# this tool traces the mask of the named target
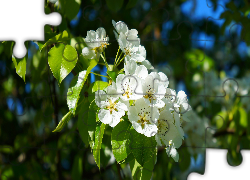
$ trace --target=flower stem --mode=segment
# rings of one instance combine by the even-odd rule
[[[108,64],[106,60],[101,53],[101,56],[105,63],[108,70]]]
[[[118,49],[116,56],[114,65],[115,63],[116,65],[117,58],[119,53],[120,47],[120,45]]]
[[[101,76],[104,77],[108,78],[110,77],[106,76],[92,72],[89,72],[95,75]]]
[[[126,56],[125,54],[122,59],[116,64],[116,67],[121,63]]]
[[[104,63],[97,63],[100,65],[107,65]]]

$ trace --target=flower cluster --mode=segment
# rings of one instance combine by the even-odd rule
[[[120,59],[116,58],[114,66],[118,66],[124,58],[124,70],[117,75],[115,80],[107,87],[105,89],[96,91],[95,96],[95,103],[100,109],[98,113],[99,120],[103,123],[114,127],[123,119],[122,117],[127,116],[133,127],[137,132],[143,134],[148,137],[154,136],[157,143],[160,146],[167,145],[166,152],[177,162],[179,156],[176,149],[180,147],[184,138],[184,132],[182,127],[183,121],[190,121],[189,119],[191,108],[188,103],[187,96],[184,91],[180,91],[176,94],[175,90],[169,88],[169,81],[167,76],[161,72],[149,72],[154,68],[146,58],[146,51],[144,46],[140,45],[140,40],[138,37],[138,31],[134,29],[128,29],[128,27],[125,23],[120,21],[118,22],[112,21],[115,30],[114,31],[116,39],[119,45],[118,54],[120,49],[124,56]],[[100,55],[108,45],[108,39],[104,28],[98,28],[97,31],[88,31],[85,41],[88,47],[85,47],[82,51],[83,56],[89,59],[95,58],[99,58]]]

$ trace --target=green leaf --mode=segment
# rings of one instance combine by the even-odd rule
[[[54,132],[60,132],[63,128],[73,116],[74,115],[70,112],[68,112],[61,120],[57,126],[55,130],[51,131]]]
[[[111,137],[112,150],[117,162],[124,160],[130,153],[131,151],[129,146],[130,138],[130,134],[129,129],[130,131],[131,123],[128,121],[123,121],[121,122],[113,128],[112,134]]]
[[[136,158],[129,162],[130,167],[133,178],[133,179],[144,180],[149,180],[151,179],[154,168],[155,163],[156,165],[157,154],[157,150],[155,147],[154,152],[154,153],[149,160],[149,161],[144,164],[144,166],[141,166],[141,164],[137,162]]]
[[[88,119],[87,124],[89,136],[89,143],[92,149],[93,149],[94,146],[95,132],[97,124],[98,115],[97,114],[98,110],[98,106],[96,105],[95,101],[92,101],[89,107],[88,115]]]
[[[75,115],[78,115],[80,111],[82,104],[85,103],[85,99],[87,99],[86,93],[87,91],[88,85],[86,84],[85,83],[80,93],[80,97],[77,103],[77,107],[75,111]],[[89,109],[89,105],[88,103],[88,107]]]
[[[116,12],[120,10],[123,4],[123,0],[118,0],[120,1],[116,0],[106,0],[106,3],[109,9],[112,11]]]
[[[48,40],[41,48],[40,51],[42,51],[42,49],[49,45],[57,43],[62,43],[69,44],[70,40],[70,35],[66,30],[61,33]]]
[[[48,56],[48,62],[51,70],[54,76],[57,79],[59,86],[62,81],[71,71],[75,66],[77,62],[78,58],[76,50],[71,46],[69,45],[64,46],[66,45],[59,43],[61,44],[57,44],[49,51]]]
[[[84,40],[84,38],[80,37],[74,37],[76,38],[71,38],[70,43],[71,47],[72,46],[77,50],[78,54],[81,54],[82,53],[82,49],[87,46]]]
[[[108,86],[108,83],[103,81],[95,81],[92,88],[92,92],[95,92],[99,90],[102,90]]]
[[[26,66],[26,57],[20,59],[16,59],[13,55],[12,57],[12,60],[15,66],[16,70],[16,72],[24,81],[25,82]]]
[[[92,102],[95,98],[95,92],[92,91],[92,90],[94,83],[95,82],[91,83],[88,89],[88,98],[89,102]]]
[[[46,46],[44,46],[47,41],[52,38],[56,36],[58,34],[53,32],[52,32],[49,26],[45,26],[45,41],[34,41],[34,43],[36,43],[39,47],[40,53],[44,48]],[[49,27],[50,31],[47,31],[46,33],[46,27]],[[50,44],[49,42],[48,45]]]
[[[74,77],[72,81],[68,90],[67,97],[67,103],[70,111],[75,115],[75,111],[77,107],[77,103],[79,99],[80,95],[80,93],[85,82],[87,78],[89,73],[90,73],[91,69],[97,65],[97,61],[93,59],[91,61],[90,59],[89,67],[85,70],[80,72],[77,77]]]
[[[2,43],[4,46],[4,52],[9,59],[12,55],[12,54],[14,43],[13,41],[3,41]]]
[[[154,154],[156,146],[156,142],[154,137],[147,137],[144,135],[137,132],[133,129],[130,130],[131,134],[131,140],[130,147],[133,154],[138,163],[142,165],[143,166],[146,162],[150,160],[153,155],[154,157]]]
[[[69,19],[70,20],[71,20],[76,17],[76,16],[78,13],[80,7],[81,1],[82,0],[59,0],[62,10],[62,11]]]
[[[102,123],[101,125],[96,127],[95,136],[95,142],[93,148],[93,155],[96,163],[100,170],[100,153],[102,141],[103,136],[105,127],[105,124]]]
[[[101,148],[100,152],[101,160],[101,164],[103,168],[106,168],[113,155],[112,151],[111,140],[111,135],[110,135],[112,131],[110,131],[110,127],[106,125],[105,130],[105,132],[103,136]]]
[[[82,161],[82,157],[78,155],[76,156],[75,156],[73,165],[71,174],[73,179],[76,180],[81,180],[81,177],[83,172]]]
[[[75,115],[75,111],[76,111],[78,101],[80,97],[80,93],[84,84],[86,80],[88,75],[86,70],[79,72],[78,76],[75,76],[72,80],[70,84],[70,86],[67,93],[67,103],[70,111]]]
[[[138,0],[129,0],[129,1],[126,6],[126,9],[133,8],[136,4]]]
[[[247,128],[248,124],[248,122],[247,117],[248,119],[246,111],[241,107],[239,107],[239,110],[238,108],[240,115],[240,124],[243,128]]]
[[[95,103],[95,101],[94,101],[90,104],[88,114],[88,122],[87,124],[89,136],[89,142],[90,146],[93,151],[93,154],[95,161],[99,168],[100,168],[100,153],[102,141],[103,136],[105,127],[105,124],[101,123],[98,118],[98,107]]]
[[[131,171],[131,172],[133,179],[139,179],[137,180],[141,179],[141,171],[142,167],[136,160],[136,159],[133,160],[129,162],[129,163]]]
[[[116,73],[113,71],[107,71],[107,73],[111,78],[115,83],[116,81]]]
[[[80,110],[79,112],[77,125],[81,138],[85,145],[86,146],[88,146],[88,136],[89,138],[88,131],[88,125],[87,127],[88,121],[88,115],[89,107],[89,103],[87,98],[86,98],[82,101],[84,101],[80,106]]]
[[[141,179],[144,180],[149,180],[151,179],[154,168],[155,163],[156,165],[157,154],[157,150],[155,147],[155,151],[153,156],[151,156],[151,159],[144,164],[142,171]]]
[[[128,163],[133,160],[134,160],[134,158],[133,153],[131,153],[126,157],[128,158],[126,158],[122,161],[118,162],[119,164]]]
[[[187,170],[190,166],[191,161],[191,157],[189,156],[191,156],[187,148],[180,148],[179,152],[178,152],[180,155],[179,164],[180,168],[183,172]]]
[[[80,54],[79,57],[79,62],[81,63],[83,70],[88,69],[88,67],[92,64],[90,63],[94,63],[91,61],[96,61],[97,64],[99,60],[90,59],[92,60],[84,58],[82,54]]]

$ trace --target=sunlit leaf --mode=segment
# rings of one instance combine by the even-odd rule
[[[155,155],[156,142],[154,137],[147,137],[144,135],[137,132],[133,129],[130,130],[131,137],[130,147],[133,154],[138,163],[143,166],[143,165],[151,159],[151,157]]]
[[[64,46],[66,45],[59,43],[61,44],[57,44],[49,51],[48,56],[48,62],[51,70],[54,76],[57,79],[59,86],[62,81],[72,70],[75,66],[77,62],[78,58],[76,50],[71,46],[69,45]]]
[[[47,46],[53,44],[60,43],[69,44],[70,40],[70,36],[69,32],[67,32],[66,30],[61,33],[55,36],[50,39],[41,47],[40,51]]]
[[[12,57],[12,60],[15,66],[16,70],[16,72],[24,81],[25,82],[26,66],[26,57],[20,59],[16,59],[13,55]]]
[[[80,95],[80,93],[85,82],[89,73],[90,73],[91,69],[97,65],[97,61],[95,60],[90,60],[90,64],[86,71],[85,70],[79,73],[78,76],[74,77],[72,81],[71,82],[70,86],[68,90],[67,97],[67,103],[70,111],[75,115],[75,111],[77,107],[77,103],[79,99]]]
[[[112,71],[107,71],[107,73],[111,78],[115,83],[116,81],[116,73]]]
[[[51,131],[54,132],[60,132],[63,128],[73,116],[74,115],[70,112],[68,112],[60,121],[55,130]]]
[[[108,83],[103,81],[95,81],[92,88],[92,92],[95,92],[99,90],[102,90],[108,86]]]
[[[100,126],[96,126],[95,137],[95,141],[94,145],[92,149],[93,149],[93,154],[95,161],[99,168],[100,170],[100,153],[102,141],[103,136],[105,127],[105,124],[102,123]]]
[[[118,162],[123,160],[129,155],[131,151],[129,146],[130,138],[130,134],[129,130],[131,126],[131,123],[127,121],[123,121],[121,122],[113,128],[112,134],[111,136],[112,150],[115,157]]]

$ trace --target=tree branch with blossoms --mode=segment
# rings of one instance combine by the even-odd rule
[[[100,27],[96,31],[90,30],[84,40],[85,44],[79,57],[76,66],[81,70],[73,79],[68,90],[67,103],[69,107],[69,112],[62,119],[56,128],[53,132],[59,132],[72,117],[78,115],[78,129],[86,146],[90,146],[96,163],[101,168],[100,152],[104,135],[108,126],[112,127],[111,138],[112,152],[118,164],[126,161],[130,163],[135,162],[142,168],[146,167],[153,170],[156,160],[157,153],[156,147],[165,147],[166,153],[170,156],[177,162],[180,159],[177,150],[182,144],[184,137],[183,122],[189,122],[192,114],[192,109],[188,103],[187,96],[184,91],[180,91],[176,94],[175,90],[168,88],[169,81],[167,76],[161,72],[155,72],[154,68],[146,58],[146,49],[140,43],[137,29],[128,29],[127,25],[121,21],[118,22],[112,21],[115,37],[119,45],[113,65],[108,64],[105,54],[105,50],[108,49],[109,41],[104,28]],[[105,65],[107,70],[107,76],[92,72],[90,71],[98,64]],[[108,82],[102,81],[96,81],[90,84],[85,82],[90,80],[89,73],[102,77],[108,78]],[[118,66],[123,62],[123,68],[118,70]]]

